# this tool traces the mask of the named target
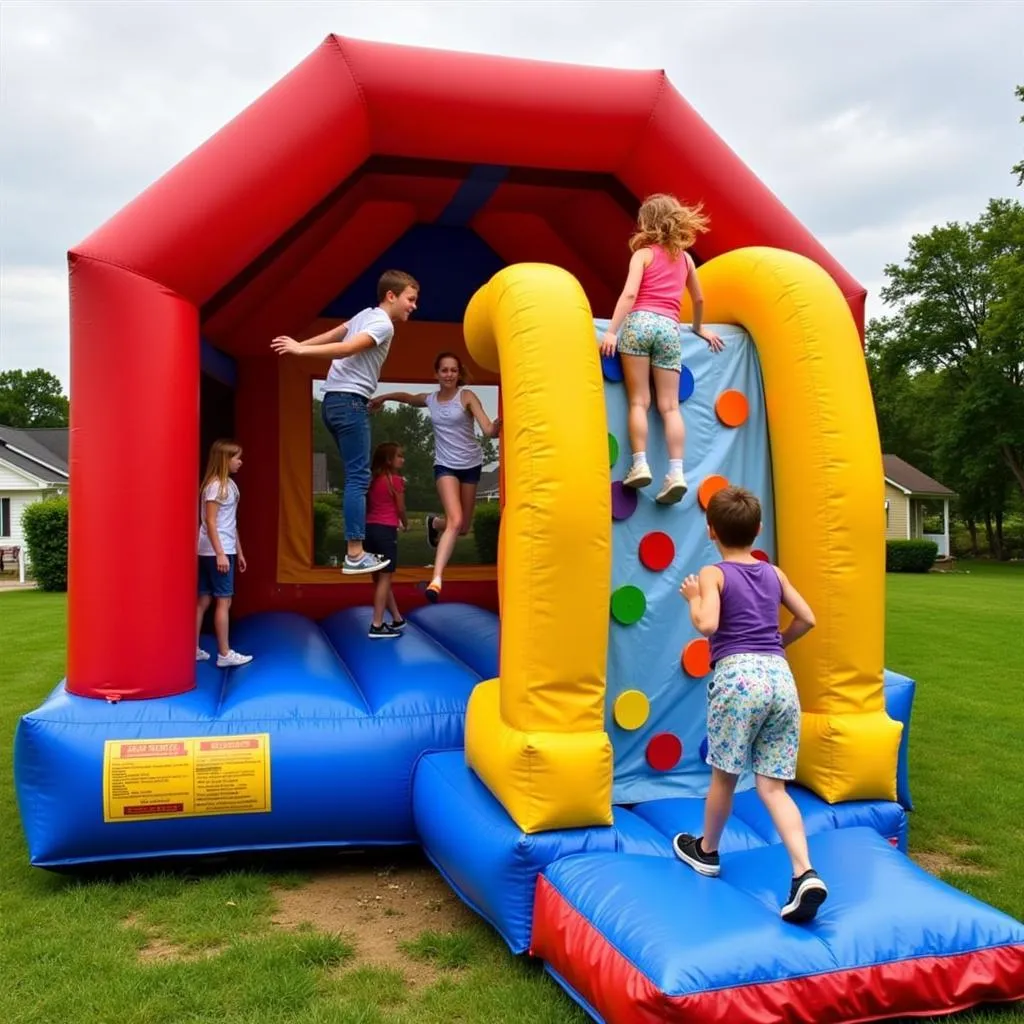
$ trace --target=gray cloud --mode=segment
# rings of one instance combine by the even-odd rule
[[[873,292],[869,308],[876,312],[884,264],[901,258],[912,233],[939,222],[976,216],[990,195],[1014,194],[1009,168],[1024,150],[1012,88],[1024,79],[1024,8],[1014,3],[723,3],[711,6],[605,2],[552,4],[530,0],[488,3],[164,4],[3,4],[0,28],[0,368],[46,366],[67,381],[67,294],[65,252],[285,74],[330,32],[409,44],[620,67],[665,68],[677,89],[853,274]]]

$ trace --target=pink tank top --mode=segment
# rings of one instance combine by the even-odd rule
[[[660,245],[654,244],[650,246],[653,253],[652,263],[645,270],[633,308],[634,311],[644,311],[659,314],[678,321],[681,302],[688,272],[688,264],[684,252],[674,261]]]

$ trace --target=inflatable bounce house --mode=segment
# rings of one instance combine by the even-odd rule
[[[18,727],[15,755],[19,804],[32,864],[61,871],[92,863],[301,847],[418,843],[459,895],[497,930],[515,953],[531,952],[596,1021],[863,1021],[1024,998],[1024,926],[925,873],[906,857],[909,723],[914,682],[884,670],[884,497],[879,441],[862,350],[864,293],[657,72],[606,70],[381,45],[330,36],[295,70],[70,253],[72,390],[68,677]],[[416,319],[400,326],[383,379],[429,383],[438,350],[463,352],[480,384],[499,384],[503,419],[498,566],[453,567],[440,605],[425,605],[418,588],[429,569],[401,568],[396,593],[412,610],[402,638],[382,645],[368,639],[370,585],[313,562],[311,383],[327,366],[275,357],[268,343],[279,332],[308,336],[374,302],[376,276],[391,266],[413,273],[423,287]],[[707,780],[704,726],[708,655],[677,593],[682,578],[714,557],[701,510],[726,480],[754,489],[766,506],[761,557],[778,561],[815,608],[819,626],[790,651],[804,709],[798,779],[793,788],[831,897],[809,927],[782,922],[789,861],[746,776],[724,837],[722,877],[702,878],[673,858],[671,835],[699,829]],[[620,486],[629,457],[621,367],[596,344],[622,284],[638,201],[657,190],[704,203],[713,227],[695,246],[707,308],[727,347],[716,355],[683,326],[688,495],[672,507]],[[255,660],[225,672],[194,660],[199,459],[210,439],[228,433],[245,447],[240,523],[251,568],[239,578],[232,641]],[[664,466],[659,416],[652,410],[652,466]]]

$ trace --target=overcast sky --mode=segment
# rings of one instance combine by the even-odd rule
[[[67,251],[309,54],[329,32],[417,45],[628,68],[665,68],[675,86],[751,168],[870,291],[869,314],[878,312],[884,264],[902,259],[911,235],[946,220],[974,218],[991,196],[1019,194],[1009,169],[1024,153],[1023,107],[1012,93],[1024,80],[1024,2],[883,2],[758,3],[529,0],[457,2],[193,3],[25,3],[0,0],[0,369],[46,367],[68,384]]]

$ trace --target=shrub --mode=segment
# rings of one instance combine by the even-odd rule
[[[498,502],[488,502],[479,504],[475,512],[473,530],[479,563],[489,565],[497,563],[499,529],[500,525],[501,510]]]
[[[338,515],[337,501],[316,498],[313,504],[314,548],[314,565],[324,565],[328,564],[330,549],[328,541],[329,528],[333,517]]]
[[[932,568],[938,553],[938,547],[935,542],[924,540],[888,540],[886,551],[886,572],[909,572],[926,573]]]
[[[40,588],[47,591],[66,591],[67,583],[69,506],[67,497],[56,497],[29,504],[22,514],[22,524],[33,575]]]

